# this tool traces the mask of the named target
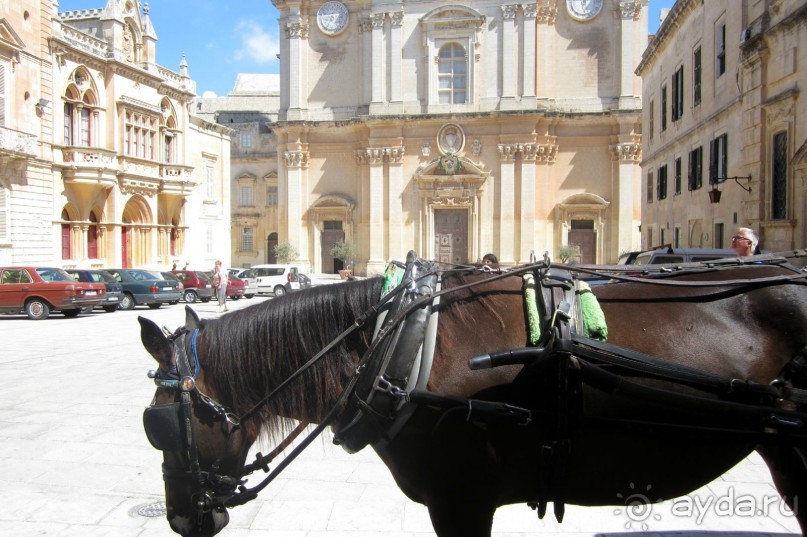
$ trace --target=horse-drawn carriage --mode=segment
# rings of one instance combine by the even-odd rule
[[[528,502],[542,517],[550,501],[559,520],[566,504],[610,505],[633,483],[653,484],[654,500],[674,499],[712,481],[757,448],[768,464],[778,490],[791,508],[807,495],[807,468],[804,457],[807,395],[807,274],[789,262],[807,255],[800,252],[724,260],[678,267],[598,267],[553,265],[547,260],[501,272],[477,267],[442,267],[413,257],[385,276],[314,288],[203,322],[187,307],[186,325],[171,333],[140,317],[142,342],[160,366],[152,375],[159,388],[144,416],[146,432],[155,448],[163,450],[169,524],[185,536],[214,535],[228,523],[227,509],[253,499],[324,427],[333,427],[336,441],[352,452],[371,444],[408,497],[427,506],[437,535],[488,536],[497,506]],[[308,423],[319,424],[273,469],[268,468],[274,453],[245,465],[249,448],[262,433],[292,430],[289,418],[300,423],[274,452],[282,451]],[[608,271],[615,283],[585,289],[575,282],[574,274]],[[269,475],[250,488],[245,477],[261,468]],[[793,509],[804,533],[807,517]]]

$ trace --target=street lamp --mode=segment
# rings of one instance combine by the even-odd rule
[[[712,190],[709,191],[709,195],[710,203],[719,203],[721,198],[722,192],[718,189],[718,185],[730,180],[733,180],[743,189],[750,194],[752,190],[751,187],[741,184],[740,179],[750,183],[752,178],[750,174],[746,176],[717,177],[714,168],[710,168],[710,184],[712,184]]]

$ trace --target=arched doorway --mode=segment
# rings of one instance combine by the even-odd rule
[[[344,269],[344,264],[343,260],[334,258],[331,254],[332,248],[339,242],[345,240],[345,233],[342,221],[327,220],[323,222],[323,229],[321,237],[321,248],[322,272],[326,274],[335,274]]]
[[[134,196],[127,202],[123,212],[121,232],[121,256],[122,267],[129,268],[141,266],[151,262],[150,256],[152,240],[152,217],[150,209],[145,199],[140,196]]]
[[[274,232],[267,237],[267,264],[277,264],[276,246],[278,245],[278,234]]]

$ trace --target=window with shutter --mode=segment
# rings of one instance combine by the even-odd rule
[[[0,126],[6,126],[6,77],[7,69],[5,63],[0,63]]]

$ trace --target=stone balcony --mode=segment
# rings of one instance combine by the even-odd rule
[[[3,160],[10,159],[24,159],[35,158],[37,155],[37,139],[35,135],[25,133],[8,128],[0,126],[0,156]]]
[[[194,187],[199,183],[193,181],[192,173],[194,168],[189,166],[174,164],[160,164],[160,175],[162,180],[160,191],[163,193],[179,195],[189,195]]]
[[[62,169],[62,178],[67,183],[80,183],[106,186],[111,187],[117,185],[118,164],[116,151],[94,147],[84,147],[70,146],[61,148],[61,162],[58,162],[58,152],[56,153],[57,159],[54,165]]]

